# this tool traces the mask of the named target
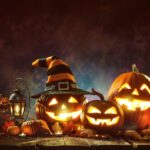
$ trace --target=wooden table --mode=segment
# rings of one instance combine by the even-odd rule
[[[108,139],[98,139],[86,138],[70,137],[66,136],[62,137],[10,137],[2,136],[4,137],[0,137],[0,150],[6,149],[17,150],[23,150],[21,149],[30,150],[28,149],[34,150],[38,150],[43,149],[48,150],[76,150],[74,149],[83,150],[134,150],[132,149],[141,150],[150,150],[150,141],[137,141],[122,139],[119,138],[117,139],[112,138]]]

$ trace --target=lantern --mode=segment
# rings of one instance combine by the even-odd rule
[[[19,89],[20,88],[16,88],[10,96],[9,98],[10,106],[10,110],[11,116],[15,118],[16,119],[24,119],[24,113],[26,108],[27,102],[27,101],[25,97],[21,92]],[[22,81],[24,84],[27,90],[29,98],[28,101],[29,99],[28,106],[29,104],[28,108],[28,111],[26,115],[25,119],[27,119],[29,113],[30,105],[30,92],[28,87],[24,79],[20,78],[18,78],[17,77],[16,82],[18,81]]]
[[[11,116],[16,117],[14,118],[19,119],[23,118],[24,113],[26,104],[26,100],[24,96],[22,95],[20,90],[19,89],[15,89],[12,94],[11,94],[9,98],[10,102],[10,110]]]

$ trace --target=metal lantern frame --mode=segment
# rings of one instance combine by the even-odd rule
[[[24,115],[26,110],[27,102],[27,100],[28,100],[29,100],[28,105],[28,111],[26,115],[25,120],[27,120],[30,108],[30,92],[28,86],[26,82],[23,78],[17,78],[16,81],[16,85],[18,81],[22,81],[24,84],[27,90],[28,94],[28,99],[25,98],[26,97],[22,94],[20,89],[19,88],[15,88],[15,89],[12,94],[11,94],[9,98],[10,104],[10,112],[11,116],[15,119],[24,119]]]

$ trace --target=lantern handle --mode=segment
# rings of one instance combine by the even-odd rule
[[[104,96],[103,94],[97,91],[93,88],[92,87],[92,92],[93,94],[98,96],[99,98],[100,96],[101,101],[105,101]]]
[[[26,82],[23,78],[16,78],[16,82],[20,80],[22,80],[26,88],[28,93],[28,97],[29,103],[28,104],[29,106],[27,114],[25,120],[27,120],[29,114],[30,106],[30,94],[31,96],[29,88]]]

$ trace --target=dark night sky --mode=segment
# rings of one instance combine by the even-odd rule
[[[45,82],[47,78],[45,70],[41,69],[31,70],[31,62],[37,58],[46,57],[52,55],[56,55],[62,58],[68,63],[69,63],[74,73],[79,86],[87,90],[93,87],[97,89],[106,95],[108,88],[115,77],[121,73],[130,70],[131,63],[136,63],[140,70],[150,76],[150,71],[149,67],[150,61],[150,0],[111,0],[71,1],[73,0],[67,1],[61,0],[56,2],[55,0],[51,1],[38,1],[26,0],[16,1],[4,0],[0,2],[0,55],[1,57],[0,62],[1,66],[0,75],[0,90],[12,88],[16,77],[22,77],[26,80],[30,87],[31,93],[43,90]]]

